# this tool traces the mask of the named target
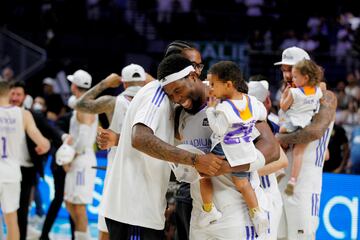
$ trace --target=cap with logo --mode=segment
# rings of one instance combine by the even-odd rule
[[[294,65],[300,61],[306,59],[306,60],[310,60],[310,57],[308,53],[302,49],[294,46],[295,47],[291,47],[284,50],[282,54],[282,60],[279,62],[274,63],[274,65]]]
[[[142,66],[135,64],[130,64],[123,68],[121,73],[122,81],[125,82],[135,82],[144,81],[146,80],[146,76],[144,68]]]
[[[73,75],[68,75],[67,78],[69,81],[73,83],[77,86],[82,88],[86,88],[87,89],[91,87],[92,79],[91,75],[87,72],[83,70],[79,69],[81,70],[77,70]]]
[[[259,81],[250,81],[248,84],[248,94],[257,98],[260,102],[264,102],[269,94],[269,84],[266,80],[263,80]]]

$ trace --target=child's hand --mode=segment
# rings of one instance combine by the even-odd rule
[[[284,97],[288,95],[291,87],[290,85],[287,85],[284,90],[282,94],[283,96],[284,94]]]
[[[326,91],[327,90],[327,86],[325,82],[321,82],[320,81],[319,86],[322,91]]]
[[[208,107],[215,107],[219,102],[220,101],[216,98],[212,96],[210,96],[207,104]]]

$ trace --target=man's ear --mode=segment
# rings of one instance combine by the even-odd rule
[[[192,81],[196,82],[197,78],[197,75],[195,71],[194,71],[190,73],[189,76],[190,77]]]

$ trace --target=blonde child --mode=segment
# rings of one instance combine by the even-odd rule
[[[318,112],[321,98],[322,96],[322,89],[326,88],[325,83],[319,84],[323,78],[323,72],[320,66],[319,66],[314,62],[310,60],[302,60],[293,66],[292,72],[294,87],[286,87],[281,97],[280,104],[281,111],[279,112],[281,124],[280,133],[288,133],[296,131],[299,128],[303,128],[309,124],[314,114]],[[284,193],[292,196],[301,168],[302,160],[306,144],[295,144],[293,150],[293,163],[291,171],[291,176]]]
[[[235,63],[228,61],[222,61],[212,66],[209,71],[207,77],[210,87],[210,98],[206,112],[209,124],[213,132],[211,137],[213,153],[219,155],[224,155],[226,159],[232,167],[253,162],[260,156],[253,143],[252,134],[256,121],[266,119],[266,110],[262,103],[255,98],[246,94],[248,89],[239,68]],[[267,213],[260,208],[257,199],[256,195],[249,181],[251,172],[232,172],[232,179],[237,189],[241,192],[248,207],[250,216],[254,224],[257,233],[262,234],[268,229],[269,223]],[[200,217],[199,226],[205,226],[215,220],[221,218],[221,214],[216,208],[212,201],[213,191],[211,178],[204,178],[200,180],[200,187],[203,204],[203,211]]]

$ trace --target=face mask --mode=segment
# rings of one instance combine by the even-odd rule
[[[71,109],[75,109],[74,108],[76,104],[77,99],[76,98],[73,94],[68,100],[67,104]]]
[[[39,111],[43,111],[43,105],[39,103],[35,102],[37,103],[34,103],[32,108],[34,109],[32,110]]]

